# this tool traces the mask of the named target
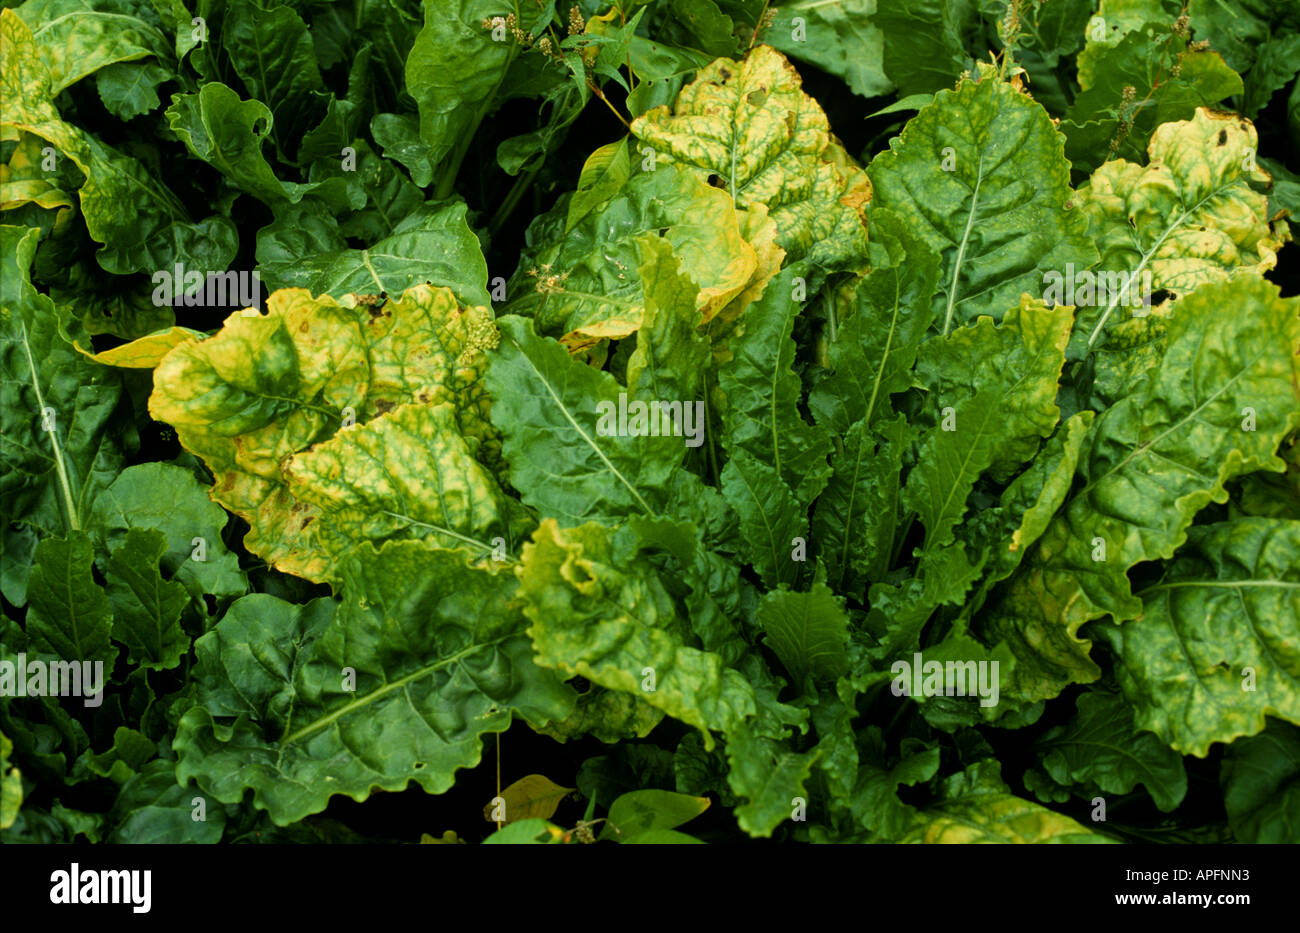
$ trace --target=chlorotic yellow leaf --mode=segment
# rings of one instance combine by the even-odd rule
[[[1089,830],[1074,820],[1034,803],[1009,794],[982,794],[968,800],[958,799],[946,801],[938,808],[923,811],[915,820],[915,826],[899,839],[899,843],[944,844],[1079,844],[1083,843],[1104,844],[1114,841]]]
[[[454,830],[446,830],[442,836],[436,838],[430,834],[426,833],[422,834],[420,840],[420,844],[464,844],[464,840],[460,839]]]
[[[1085,339],[1089,348],[1097,345],[1105,328],[1129,316],[1145,286],[1178,297],[1205,283],[1223,280],[1241,273],[1263,273],[1276,265],[1278,247],[1290,236],[1283,221],[1275,229],[1269,224],[1267,198],[1250,187],[1250,180],[1266,182],[1269,176],[1254,165],[1258,137],[1252,123],[1237,115],[1199,108],[1192,120],[1163,123],[1152,136],[1146,167],[1120,159],[1102,165],[1077,193],[1101,255],[1100,272],[1107,276],[1106,298],[1090,308],[1081,307],[1074,345]],[[1117,277],[1119,287],[1108,284]]]
[[[55,223],[56,229],[70,218],[73,205],[72,197],[56,185],[51,174],[42,168],[44,143],[37,135],[14,130],[18,137],[17,142],[7,164],[0,164],[0,210],[9,210],[31,202],[44,209],[58,211]]]
[[[777,242],[778,231],[765,206],[757,202],[750,209],[738,212],[741,236],[753,248],[756,262],[755,269],[748,283],[723,305],[714,304],[705,308],[702,323],[711,323],[711,332],[716,333],[727,330],[739,320],[747,308],[762,296],[772,278],[779,272],[786,257],[786,252]]]
[[[19,768],[10,766],[9,757],[12,752],[13,744],[4,734],[0,732],[0,829],[8,829],[15,821],[23,799],[22,777]]]
[[[683,271],[698,287],[695,302],[702,321],[712,317],[751,284],[760,266],[755,248],[741,232],[741,215],[731,197],[694,172],[663,160],[651,163],[648,152],[633,156],[630,177],[598,204],[581,205],[581,219],[569,226],[571,206],[587,192],[582,189],[533,222],[518,270],[510,283],[508,312],[534,318],[538,334],[556,337],[574,353],[605,340],[625,338],[640,328],[645,308],[645,288],[638,273],[641,237],[657,235],[668,241],[681,261]]]
[[[561,742],[590,735],[602,741],[611,743],[626,739],[642,739],[663,720],[665,712],[648,704],[633,694],[595,687],[580,696],[573,713],[564,719],[541,725],[533,725],[534,731],[547,735]]]
[[[456,424],[454,404],[447,402],[434,405],[407,403],[362,425],[343,429],[334,437],[288,459],[282,473],[293,498],[319,509],[326,528],[318,533],[327,550],[340,553],[357,540],[380,540],[406,533],[415,537],[430,537],[446,547],[466,547],[486,557],[493,551],[492,539],[499,534],[511,539],[523,529],[507,529],[500,518],[508,513],[508,501],[487,470],[474,459]]]
[[[777,225],[777,241],[795,260],[806,257],[822,265],[837,265],[865,259],[866,233],[864,207],[871,194],[870,182],[830,133],[828,120],[816,102],[802,91],[799,73],[771,46],[758,45],[740,62],[722,58],[700,70],[695,81],[683,89],[674,105],[654,108],[633,122],[632,132],[651,147],[692,168],[731,194],[740,209],[763,203]]]
[[[575,788],[563,787],[540,774],[531,774],[511,784],[500,792],[501,801],[491,801],[483,807],[484,819],[492,823],[497,821],[496,813],[504,811],[500,822],[506,824],[532,818],[549,819],[567,794]],[[499,811],[498,802],[504,802],[504,807]]]
[[[249,310],[232,314],[217,335],[201,342],[189,341],[174,347],[156,367],[150,409],[153,416],[174,426],[182,446],[203,458],[216,479],[211,497],[251,525],[244,545],[277,569],[318,581],[333,580],[342,554],[359,541],[406,537],[434,538],[441,546],[466,548],[481,556],[521,533],[522,509],[505,501],[490,468],[500,451],[480,376],[497,333],[486,308],[462,308],[449,289],[420,285],[381,306],[349,306],[301,289],[282,289],[269,295],[266,316]]]
[[[172,349],[183,344],[204,339],[205,335],[201,332],[177,326],[157,333],[148,335],[114,348],[96,353],[89,352],[77,343],[76,348],[83,354],[104,365],[132,369],[154,369]]]

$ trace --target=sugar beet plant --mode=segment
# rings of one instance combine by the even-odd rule
[[[1289,219],[1300,195],[1300,3],[1154,0],[795,0],[496,0],[360,1],[30,0],[0,12],[3,572],[0,576],[0,842],[428,839],[539,842],[807,841],[920,842],[1300,841],[1300,320]]]

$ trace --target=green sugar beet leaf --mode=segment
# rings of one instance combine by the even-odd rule
[[[119,373],[95,363],[77,351],[62,332],[70,329],[74,339],[89,340],[48,297],[36,291],[28,277],[39,237],[36,229],[2,225],[0,229],[0,404],[0,513],[4,520],[0,585],[6,598],[18,607],[26,602],[27,579],[38,539],[91,528],[91,508],[102,489],[114,480],[135,438],[134,428],[118,416],[123,395]]]
[[[123,120],[128,120],[156,109],[161,103],[157,88],[172,76],[169,70],[153,62],[122,62],[108,65],[96,74],[96,85],[102,102],[113,114]]]
[[[299,13],[287,4],[268,8],[254,2],[231,3],[226,11],[217,38],[251,98],[264,102],[273,117],[270,134],[283,161],[294,157],[306,132],[318,123],[327,99],[317,62],[312,36]]]
[[[706,793],[714,793],[719,804],[730,807],[736,802],[726,785],[727,767],[724,750],[719,748],[706,752],[699,734],[693,732],[685,735],[677,745],[672,761],[672,769],[676,791],[702,797]]]
[[[718,383],[726,398],[723,443],[730,455],[743,451],[771,468],[781,477],[801,504],[811,503],[825,486],[830,470],[826,460],[831,446],[827,429],[806,423],[798,409],[802,394],[802,382],[792,368],[797,349],[792,334],[801,305],[792,296],[793,281],[800,268],[788,267],[770,282],[762,297],[748,308],[741,322],[741,332],[730,340],[732,359],[718,370]]]
[[[1142,156],[1155,129],[1164,123],[1191,118],[1198,107],[1212,107],[1227,98],[1242,94],[1242,79],[1213,51],[1188,49],[1188,39],[1174,31],[1171,24],[1149,24],[1127,35],[1116,47],[1102,52],[1097,62],[1097,83],[1076,97],[1060,126],[1067,137],[1066,153],[1076,171],[1090,171],[1115,155],[1131,160]]]
[[[902,786],[914,786],[928,782],[936,776],[940,762],[940,749],[936,747],[916,747],[913,740],[905,740],[900,750],[900,759],[889,767],[881,763],[883,756],[879,726],[868,726],[862,731],[867,749],[874,752],[860,767],[847,805],[857,822],[883,839],[893,839],[905,833],[917,815],[917,808],[900,800],[897,791]]]
[[[1296,299],[1280,299],[1277,287],[1257,277],[1244,277],[1201,287],[1172,306],[1163,357],[1135,390],[1096,418],[1080,459],[1079,475],[1084,482],[1055,517],[982,625],[988,638],[1007,638],[1019,660],[1015,683],[1003,692],[1034,700],[1054,696],[1070,681],[1090,682],[1099,674],[1088,655],[1089,643],[1076,637],[1081,624],[1108,614],[1121,622],[1143,614],[1143,601],[1132,594],[1127,571],[1138,563],[1171,557],[1184,540],[1193,516],[1212,501],[1226,501],[1225,481],[1260,468],[1280,471],[1285,464],[1274,454],[1280,442],[1300,421],[1296,348],[1300,343]],[[1138,726],[1149,729],[1151,720],[1139,715]]]
[[[751,836],[769,838],[780,823],[793,817],[797,799],[808,800],[805,785],[818,758],[818,751],[803,753],[794,752],[783,742],[774,740],[745,725],[731,731],[727,736],[728,786],[743,802],[735,808],[736,819],[741,828]]]
[[[1273,719],[1263,733],[1234,741],[1228,750],[1221,770],[1221,782],[1229,822],[1238,841],[1245,843],[1300,843],[1300,737],[1300,729]]]
[[[270,289],[301,287],[316,295],[330,295],[340,300],[350,293],[396,296],[421,283],[432,282],[449,287],[464,304],[487,307],[490,303],[487,269],[480,244],[466,222],[466,205],[456,201],[441,207],[424,206],[403,214],[390,233],[363,249],[348,248],[347,238],[325,208],[305,202],[258,232],[257,256],[262,279]],[[369,163],[362,158],[359,171]]]
[[[700,49],[712,56],[721,56],[735,54],[738,47],[738,33],[744,29],[745,20],[752,19],[754,12],[743,10],[743,5],[713,0],[669,0],[665,5],[675,23],[662,23],[665,34],[678,37],[681,44]],[[723,12],[724,6],[744,18],[739,22]]]
[[[1083,91],[1092,88],[1099,78],[1098,64],[1104,55],[1118,45],[1127,37],[1149,23],[1172,27],[1181,12],[1181,0],[1100,0],[1094,15],[1089,19],[1084,34],[1085,46],[1078,55],[1078,80]]]
[[[820,693],[817,704],[812,708],[810,717],[819,742],[813,749],[817,754],[815,765],[820,777],[825,779],[827,790],[836,799],[828,808],[834,811],[843,809],[842,804],[851,794],[859,773],[861,756],[853,721],[859,717],[855,699],[861,692],[862,680],[854,677],[852,671],[859,667],[857,660],[861,655],[856,646],[847,646],[849,676],[836,682],[836,696],[831,696],[828,690]]]
[[[917,442],[917,459],[902,490],[901,502],[926,530],[911,577],[898,584],[882,581],[871,584],[873,628],[887,630],[886,649],[892,652],[909,646],[933,611],[942,604],[959,605],[980,574],[989,553],[989,542],[975,535],[956,536],[977,481],[986,473],[1000,480],[1012,474],[1036,453],[1041,439],[1052,433],[1060,414],[1055,401],[1072,315],[1069,306],[1049,308],[1027,296],[996,325],[987,317],[923,344],[917,361],[916,380],[929,391],[922,420],[928,423]]]
[[[14,744],[15,758],[24,762],[28,778],[42,781],[71,782],[84,779],[77,762],[89,749],[90,737],[85,726],[63,706],[60,697],[40,696],[22,700],[8,698],[0,707],[0,727]],[[37,631],[25,631],[16,623],[0,615],[0,658],[13,668],[15,678],[19,669],[19,653],[47,664],[46,673],[54,671],[52,665],[71,662],[73,657],[51,652]],[[99,688],[99,683],[86,684],[86,669],[79,666],[83,694]],[[59,667],[60,681],[77,676],[70,668]],[[99,606],[84,605],[82,611],[107,612],[106,603]],[[88,634],[84,640],[102,642],[103,632],[92,636]],[[11,690],[6,669],[3,674],[6,693]],[[111,658],[105,665],[105,678],[109,677]],[[29,606],[28,617],[30,627],[33,615]],[[50,599],[50,605],[57,608],[57,599]],[[98,680],[93,666],[90,671],[92,678]],[[112,657],[116,657],[117,649],[111,647]],[[84,704],[89,697],[84,697],[77,703]],[[90,597],[97,603],[100,597]]]
[[[621,743],[604,754],[587,759],[579,768],[575,783],[582,794],[598,806],[607,808],[624,792],[646,787],[665,787],[673,783],[674,754],[651,743]],[[703,747],[699,732],[686,732],[699,747]],[[719,758],[722,752],[718,750],[710,753]]]
[[[181,720],[176,739],[178,781],[197,780],[201,788],[223,803],[236,803],[251,789],[254,803],[282,827],[324,809],[336,793],[362,800],[376,789],[396,791],[415,781],[431,794],[450,788],[456,771],[479,763],[484,733],[506,731],[515,712],[541,724],[570,715],[576,697],[552,673],[533,665],[524,619],[513,602],[517,589],[508,573],[470,567],[461,553],[428,548],[423,542],[397,541],[378,549],[363,544],[344,562],[344,601],[337,607],[323,599],[298,607],[261,594],[238,601],[215,628],[197,641],[197,703]]]
[[[456,171],[478,124],[487,115],[500,92],[510,64],[520,48],[505,30],[504,18],[509,9],[495,0],[424,0],[424,26],[416,36],[405,63],[405,86],[418,107],[420,138],[427,150],[430,164],[441,167],[435,171],[438,197],[446,197],[453,189]],[[501,22],[484,29],[484,22],[499,18]],[[532,22],[519,22],[518,27],[528,31]],[[501,27],[498,35],[492,34],[495,26]],[[513,9],[524,5],[511,3]]]
[[[874,20],[877,5],[870,0],[839,0],[833,3],[820,3],[813,1],[772,7],[776,14],[771,26],[762,32],[762,39],[789,56],[811,62],[826,71],[841,77],[856,94],[868,98],[883,96],[894,88],[884,69],[885,45],[883,32]]]
[[[971,57],[966,47],[967,36],[978,21],[975,5],[971,0],[877,0],[875,13],[870,20],[884,35],[884,71],[903,96],[936,91],[951,87],[960,74],[971,67]]]
[[[190,640],[180,627],[178,618],[190,599],[185,587],[177,581],[163,579],[159,567],[160,560],[167,551],[167,536],[160,530],[132,528],[127,532],[121,546],[113,550],[105,564],[108,597],[113,615],[112,636],[128,648],[130,662],[144,668],[165,669],[177,666],[190,647]]]
[[[1179,752],[1204,757],[1212,743],[1256,734],[1265,727],[1267,715],[1300,724],[1300,660],[1294,649],[1296,631],[1300,630],[1300,520],[1243,518],[1236,521],[1194,527],[1163,578],[1141,594],[1143,610],[1138,619],[1100,629],[1116,655],[1118,680],[1141,728],[1150,729]]]
[[[685,603],[689,612],[691,626],[704,649],[719,654],[728,663],[734,663],[750,646],[741,635],[737,620],[743,595],[739,568],[736,563],[713,549],[710,542],[727,542],[734,533],[731,529],[721,535],[698,516],[689,521],[669,518],[654,519],[632,516],[627,522],[641,540],[644,552]],[[695,481],[684,485],[685,497],[709,496],[710,508],[721,504],[713,489]]]
[[[1191,27],[1196,38],[1205,41],[1224,56],[1230,66],[1243,73],[1254,70],[1265,53],[1269,38],[1281,38],[1300,29],[1300,11],[1294,3],[1269,0],[1238,0],[1230,5],[1214,0],[1190,0],[1188,7]]]
[[[987,317],[923,345],[917,360],[916,379],[928,390],[926,417],[933,424],[919,440],[917,460],[903,491],[903,503],[917,514],[926,531],[924,550],[933,552],[953,541],[953,530],[965,514],[967,500],[976,480],[986,471],[1005,478],[1036,453],[1040,440],[1053,432],[1060,414],[1055,399],[1072,320],[1069,307],[1046,308],[1042,303],[1027,299],[1006,312],[1000,327]]]
[[[842,448],[832,455],[832,474],[825,490],[817,501],[812,519],[812,532],[831,582],[840,593],[860,592],[868,580],[879,580],[889,568],[900,518],[900,474],[903,456],[909,449],[913,435],[903,416],[877,424],[875,431],[868,431],[866,419],[854,423],[842,437]]]
[[[90,523],[101,550],[117,550],[132,529],[156,529],[165,534],[166,548],[160,563],[165,574],[184,585],[193,599],[200,601],[205,593],[222,600],[243,595],[248,589],[248,579],[240,567],[238,557],[225,546],[222,533],[230,516],[207,496],[205,488],[190,470],[172,463],[143,463],[124,469],[94,501]]]
[[[394,233],[399,224],[408,223],[408,228],[418,227],[423,219],[457,203],[457,199],[426,202],[424,194],[392,162],[377,155],[364,139],[348,136],[350,150],[339,159],[339,149],[332,147],[316,157],[309,170],[309,177],[321,183],[315,197],[302,205],[302,210],[314,210],[323,218],[333,219],[332,213],[351,208],[338,219],[339,235],[349,238],[348,245],[374,241]],[[281,229],[293,227],[293,213],[287,205],[278,205],[277,213]],[[451,265],[455,257],[428,256],[429,260],[443,260],[443,265]],[[428,281],[449,285],[458,277],[444,281],[432,277]]]
[[[1067,723],[1052,729],[1037,740],[1033,748],[1039,753],[1041,766],[1057,785],[1081,785],[1080,794],[1091,793],[1094,789],[1109,794],[1128,794],[1141,783],[1162,811],[1171,812],[1182,802],[1187,790],[1187,777],[1181,756],[1150,732],[1137,730],[1133,723],[1131,710],[1118,694],[1102,690],[1093,690],[1079,695],[1075,717]]]
[[[136,730],[126,727],[118,727],[113,732],[113,745],[101,754],[92,754],[90,750],[83,752],[74,766],[74,776],[84,771],[86,779],[92,776],[106,777],[120,784],[137,774],[144,764],[157,755],[157,747],[148,737]]]
[[[1014,671],[1016,660],[1005,645],[999,643],[990,650],[969,636],[960,617],[939,643],[924,647],[923,664],[933,662],[954,672],[949,683],[957,690],[952,694],[924,690],[916,699],[927,722],[934,727],[949,732],[995,720],[1001,728],[1012,728],[1035,722],[1042,709],[1026,711],[1026,705],[1002,697],[1001,684],[1009,680]],[[899,683],[911,695],[914,690]]]
[[[832,682],[847,671],[848,618],[832,590],[823,583],[816,583],[808,592],[800,593],[779,589],[768,592],[759,604],[755,616],[758,626],[764,633],[764,642],[777,656],[790,674],[794,685],[801,688],[809,677],[818,682]]]
[[[214,844],[221,840],[226,821],[226,812],[214,802],[204,800],[204,819],[195,819],[195,798],[204,798],[194,785],[184,786],[177,783],[174,763],[165,759],[155,759],[122,784],[109,815],[109,823],[113,827],[106,840],[112,843],[178,844],[183,843]]]
[[[193,155],[213,165],[235,185],[268,204],[285,201],[297,202],[317,185],[281,182],[262,153],[262,143],[272,131],[272,111],[258,99],[242,100],[234,90],[218,82],[204,84],[196,94],[177,94],[165,113],[170,126]]]
[[[112,612],[108,598],[92,575],[93,547],[89,536],[82,532],[75,532],[65,538],[46,537],[37,545],[27,592],[29,605],[26,628],[35,649],[47,650],[69,663],[102,662],[110,671],[119,650],[110,643]]]
[[[564,233],[569,233],[577,223],[620,191],[631,177],[632,171],[630,153],[629,137],[625,136],[619,140],[601,147],[592,153],[582,167],[577,187],[568,203]]]
[[[720,474],[721,494],[736,514],[740,531],[738,553],[757,570],[765,585],[774,587],[781,583],[794,584],[800,566],[794,554],[801,540],[806,543],[809,525],[806,507],[802,506],[775,469],[742,449],[732,455]]]
[[[534,532],[532,541],[525,546],[518,572],[537,663],[570,676],[579,675],[606,688],[632,694],[673,717],[700,729],[707,749],[714,745],[710,729],[727,732],[756,710],[753,690],[737,670],[726,667],[718,655],[690,646],[690,626],[654,570],[639,558],[640,542],[630,529],[611,532],[593,522],[565,530],[549,518]]]
[[[371,118],[370,125],[371,136],[382,151],[385,157],[405,166],[413,182],[421,188],[427,188],[432,178],[433,166],[430,159],[431,151],[420,139],[418,119],[412,115],[388,113],[380,113]]]
[[[943,334],[984,314],[999,319],[1023,294],[1042,295],[1046,274],[1072,267],[1083,270],[1096,263],[1097,253],[1087,234],[1087,221],[1074,204],[1063,140],[1043,107],[1000,80],[987,66],[981,66],[979,80],[962,80],[955,90],[941,91],[872,162],[868,170],[874,192],[870,210],[889,209],[942,258],[939,288],[933,303],[935,319]]]
[[[1300,33],[1280,34],[1263,43],[1255,62],[1245,79],[1244,95],[1241,110],[1245,116],[1255,120],[1276,92],[1286,86],[1300,71]]]
[[[663,434],[663,420],[659,419],[660,436],[619,434],[622,411],[628,410],[627,425],[632,425],[631,401],[612,377],[572,358],[559,342],[535,334],[531,320],[510,316],[498,320],[502,342],[492,354],[485,382],[493,400],[491,416],[504,438],[504,455],[510,466],[510,481],[528,505],[569,525],[592,519],[617,521],[632,514],[655,515],[663,507],[668,479],[685,454],[684,438]],[[648,418],[643,414],[641,427],[649,431]]]
[[[1025,80],[1033,96],[1054,115],[1062,113],[1077,92],[1073,86],[1073,63],[1070,58],[1085,42],[1088,24],[1097,8],[1096,0],[1059,0],[1051,3],[1023,3],[1013,7],[985,7],[985,34],[991,38],[992,28],[989,13],[1005,13],[995,27],[1000,40],[1007,41],[1007,26],[1018,17],[1014,51],[1015,65],[1025,69]]]
[[[872,253],[878,259],[871,272],[856,285],[851,313],[841,323],[827,354],[831,373],[809,392],[809,407],[818,423],[841,435],[856,421],[865,420],[868,426],[890,414],[890,396],[910,387],[917,350],[933,320],[932,300],[939,278],[939,260],[935,252],[907,229],[898,216],[882,208],[873,212]]]

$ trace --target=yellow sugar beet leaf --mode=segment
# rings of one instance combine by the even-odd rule
[[[357,540],[383,540],[397,536],[431,537],[444,547],[464,547],[486,557],[495,550],[491,540],[500,535],[511,541],[522,529],[508,527],[503,517],[513,514],[508,501],[491,474],[473,458],[457,427],[454,405],[407,403],[367,423],[342,430],[331,439],[289,459],[282,472],[294,499],[319,509],[323,520],[320,535],[338,534],[338,544],[326,543],[326,550],[341,552]]]
[[[358,541],[433,536],[443,546],[497,552],[492,539],[512,540],[524,530],[521,508],[507,506],[491,470],[475,457],[499,451],[479,377],[496,330],[486,309],[460,307],[449,289],[419,286],[381,306],[352,306],[300,289],[280,289],[268,298],[266,316],[249,309],[231,315],[217,334],[201,342],[184,342],[170,351],[155,369],[150,414],[174,426],[181,444],[201,457],[215,476],[212,498],[250,523],[245,545],[279,570],[317,581],[334,581],[341,555]]]
[[[510,283],[508,312],[534,318],[538,333],[560,339],[573,353],[604,340],[625,338],[640,329],[645,306],[645,291],[638,273],[639,257],[638,238],[650,233],[666,238],[681,261],[683,270],[698,287],[695,303],[703,321],[711,318],[753,283],[760,266],[757,250],[743,235],[741,217],[730,195],[683,168],[654,158],[656,154],[648,151],[632,155],[629,177],[614,191],[594,185],[558,202],[555,208],[532,223],[518,270]],[[608,156],[600,149],[591,157],[602,165]],[[582,197],[577,212],[570,206]],[[589,203],[603,192],[600,203]],[[588,177],[595,171],[589,159]]]
[[[1199,107],[1193,119],[1162,124],[1151,139],[1146,167],[1120,159],[1101,165],[1077,194],[1102,258],[1099,268],[1110,278],[1121,277],[1121,288],[1108,287],[1106,298],[1089,309],[1081,309],[1074,342],[1086,341],[1088,348],[1098,345],[1105,328],[1128,316],[1132,309],[1124,297],[1149,289],[1180,296],[1205,283],[1223,280],[1242,273],[1263,273],[1276,265],[1276,250],[1290,237],[1284,221],[1270,226],[1266,197],[1250,188],[1250,180],[1268,182],[1269,176],[1255,165],[1258,136],[1252,123],[1239,116]]]
[[[136,339],[120,346],[96,353],[92,353],[77,344],[77,349],[85,355],[104,365],[132,369],[154,369],[174,347],[204,339],[206,335],[201,332],[178,326]]]
[[[864,206],[871,196],[870,182],[830,133],[828,119],[814,100],[802,91],[799,75],[778,51],[760,44],[740,62],[722,58],[701,69],[695,81],[683,89],[674,105],[655,108],[634,121],[632,131],[645,143],[730,193],[741,210],[763,203],[777,226],[777,241],[794,261],[806,257],[823,266],[853,264],[865,260],[866,232]]]

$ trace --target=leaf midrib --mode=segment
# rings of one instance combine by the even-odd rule
[[[537,367],[518,342],[512,339],[511,343],[522,358],[532,370],[546,390],[563,416],[583,440],[596,454],[610,473],[626,487],[638,504],[648,516],[654,516],[654,511],[630,482],[614,465],[600,448],[573,417],[563,401],[556,393],[549,380]]]
[[[943,331],[944,336],[949,333],[956,302],[956,297],[959,280],[960,271],[964,261],[964,257],[974,218],[977,212],[978,199],[983,177],[983,153],[980,153],[977,168],[977,178],[972,194],[970,208],[962,238],[959,245],[954,265],[950,287]]]
[[[412,682],[458,662],[467,656],[503,643],[518,634],[513,632],[500,638],[470,646],[446,658],[420,668],[346,704],[326,716],[316,719],[284,736],[279,743],[282,750],[305,736],[323,729],[347,714],[375,702]]]
[[[1141,272],[1170,235],[1182,225],[1192,214],[1203,206],[1211,199],[1229,188],[1231,184],[1216,188],[1190,208],[1186,210],[1171,224],[1165,230],[1149,250],[1144,252],[1139,263],[1129,276],[1128,280],[1120,291],[1119,295],[1130,294],[1134,282]],[[1118,305],[1118,297],[1112,297],[1110,304],[1100,318],[1089,338],[1088,349],[1092,348],[1101,332],[1105,323]]]

